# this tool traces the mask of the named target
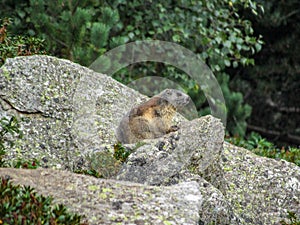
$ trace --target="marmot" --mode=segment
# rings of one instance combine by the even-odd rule
[[[137,142],[144,139],[151,139],[160,137],[168,133],[179,129],[175,126],[171,126],[172,120],[177,110],[177,109],[187,105],[190,100],[190,97],[182,92],[174,89],[167,89],[154,96],[147,101],[131,109],[122,119],[116,131],[116,136],[117,140],[124,144]]]

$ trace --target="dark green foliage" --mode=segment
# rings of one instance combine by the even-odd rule
[[[121,35],[127,35],[130,41],[149,39],[155,39],[173,42],[180,44],[198,54],[201,59],[208,64],[220,81],[224,81],[221,85],[228,108],[229,130],[232,134],[244,135],[246,127],[246,119],[250,116],[251,108],[243,103],[243,96],[239,93],[230,91],[229,86],[228,75],[222,73],[226,67],[232,67],[236,68],[239,64],[244,65],[252,65],[254,62],[250,55],[260,50],[262,43],[260,39],[255,37],[251,22],[240,17],[239,12],[240,9],[250,9],[257,14],[258,6],[254,1],[235,1],[234,4],[230,1],[220,1],[216,0],[212,1],[152,1],[151,3],[147,1],[134,0],[134,1],[121,2],[118,7],[121,20],[125,25]],[[199,115],[204,115],[209,113],[208,105],[198,85],[180,70],[157,63],[135,64],[126,70],[121,71],[117,74],[115,74],[115,78],[126,83],[144,76],[160,76],[165,77],[181,85],[191,96],[196,105]]]
[[[124,162],[125,162],[128,157],[132,152],[125,148],[119,143],[118,143],[114,145],[114,158],[118,160],[123,163]]]
[[[265,12],[262,16],[258,18],[245,14],[253,22],[253,26],[257,33],[262,34],[264,38],[265,45],[260,53],[255,56],[256,63],[255,67],[240,68],[235,75],[235,89],[242,92],[246,97],[245,101],[252,106],[253,112],[249,122],[249,130],[259,132],[266,137],[280,145],[292,144],[295,146],[300,146],[300,106],[300,69],[300,47],[299,43],[300,37],[300,1],[296,0],[278,1],[272,0],[266,1],[258,1],[264,6]]]
[[[110,45],[113,46],[119,45],[124,43],[121,37],[117,38],[108,38],[113,34],[121,27],[119,19],[118,11],[114,9],[110,6],[112,3],[99,2],[91,0],[77,1],[79,0],[63,1],[48,1],[30,0],[26,8],[26,19],[31,22],[26,26],[32,26],[37,34],[46,40],[49,53],[56,56],[66,58],[84,65],[88,65],[99,56],[105,52]]]
[[[0,3],[1,18],[12,18],[13,27],[12,25],[10,28],[11,32],[15,35],[20,36],[18,35],[25,36],[34,36],[35,32],[33,28],[27,24],[30,20],[28,17],[28,11],[27,7],[29,3],[30,0],[21,0],[23,1],[17,0],[2,0]]]
[[[0,4],[0,12],[6,15],[8,10],[13,11],[14,32],[25,31],[31,35],[36,34],[46,40],[48,52],[53,55],[70,59],[83,65],[90,65],[95,59],[108,50],[119,45],[132,41],[148,39],[163,40],[177,43],[189,49],[198,55],[215,73],[219,77],[223,76],[224,69],[230,67],[235,68],[239,65],[252,65],[254,62],[251,55],[260,50],[262,43],[259,37],[255,37],[251,22],[241,17],[239,13],[243,9],[251,11],[256,15],[261,8],[253,0],[240,0],[234,1],[226,0],[198,1],[161,1],[123,0],[103,1],[83,0],[85,1],[71,0],[49,1],[31,0],[20,3],[16,1],[11,2],[5,1]],[[141,77],[154,75],[168,78],[184,87],[185,91],[191,94],[200,116],[210,112],[198,84],[182,72],[174,68],[158,63],[135,64],[115,75],[116,80],[126,83]],[[250,109],[242,102],[241,95],[230,91],[228,87],[229,82],[225,81],[222,85],[226,101],[230,107],[239,104],[233,109],[229,109],[229,126],[231,133],[243,135],[245,128],[245,119],[250,115]]]
[[[170,0],[164,1],[150,1],[134,0],[132,1],[120,1],[118,7],[121,20],[125,25],[123,33],[127,35],[130,41],[145,39],[155,39],[169,41],[182,44],[193,52],[200,54],[202,58],[209,64],[213,71],[219,71],[232,64],[236,66],[240,63],[244,65],[253,64],[253,60],[248,57],[247,52],[251,54],[260,49],[261,45],[261,41],[253,36],[253,30],[251,26],[251,22],[240,17],[238,13],[240,8],[248,8],[255,12],[257,11],[257,4],[252,1],[222,1],[218,0],[206,1],[174,1]]]
[[[40,162],[38,160],[34,159],[30,160],[26,160],[19,158],[15,160],[14,160],[10,163],[7,162],[7,167],[19,168],[30,169],[38,169],[36,168],[40,167]]]
[[[56,205],[52,204],[52,198],[39,195],[30,187],[26,186],[13,185],[9,180],[4,178],[0,178],[0,224],[9,225],[43,224],[56,225],[62,224],[67,224],[71,225],[80,224],[84,225],[88,223],[82,221],[82,216],[75,214],[70,214],[67,210],[63,205]]]
[[[3,159],[6,153],[6,147],[13,147],[17,139],[21,139],[22,137],[22,133],[20,129],[20,124],[16,117],[13,116],[9,119],[5,117],[4,117],[0,119],[0,167],[11,167],[18,168],[35,169],[40,166],[40,165],[39,161],[35,159],[29,160],[25,160],[20,158],[12,161],[6,161]]]
[[[36,54],[45,54],[44,47],[44,41],[41,39],[33,37],[21,36],[14,36],[9,33],[8,30],[11,24],[11,20],[6,18],[1,19],[0,17],[0,67],[4,63],[7,58],[12,58],[16,56],[26,56]]]
[[[229,89],[229,75],[225,74],[220,75],[222,76],[218,76],[218,81],[221,86],[224,97],[226,101],[226,104],[228,112],[228,121],[226,129],[232,134],[234,135],[238,135],[242,138],[245,134],[246,129],[247,125],[246,120],[251,114],[252,109],[249,105],[244,103],[243,96],[240,92],[235,92]]]
[[[300,149],[298,148],[288,147],[287,149],[283,147],[281,148],[276,147],[274,144],[261,137],[260,135],[254,132],[251,132],[246,138],[236,137],[230,137],[226,138],[227,141],[235,145],[246,148],[246,149],[250,150],[256,154],[262,156],[278,159],[283,159],[287,161],[292,162],[299,166],[300,166]]]
[[[11,139],[7,138],[10,134],[10,136],[18,137],[18,138],[22,137],[22,134],[19,128],[20,128],[20,126],[18,120],[17,121],[16,117],[12,117],[9,119],[5,117],[4,117],[0,119],[0,167],[4,166],[4,162],[3,157],[4,156],[6,152],[5,150],[6,146],[8,146],[12,147],[14,144],[14,143]]]

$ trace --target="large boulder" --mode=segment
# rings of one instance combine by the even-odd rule
[[[280,224],[279,221],[284,220],[289,212],[295,212],[300,220],[300,168],[294,164],[281,160],[276,160],[258,156],[245,149],[234,146],[225,142],[222,157],[222,168],[225,188],[221,190],[228,202],[233,208],[235,213],[240,215],[243,224]]]
[[[7,152],[9,157],[16,157],[21,154],[24,159],[35,158],[40,161],[43,167],[70,169],[74,170],[79,169],[84,165],[86,156],[92,152],[102,150],[116,143],[115,130],[123,115],[134,105],[142,101],[144,96],[133,90],[117,82],[110,77],[95,72],[72,62],[47,56],[32,56],[8,59],[0,71],[0,117],[13,115],[22,120],[21,127],[23,134],[23,139]]]
[[[199,185],[195,182],[187,182],[178,184],[171,187],[163,187],[147,186],[139,184],[112,180],[98,179],[65,171],[46,169],[28,170],[8,169],[0,168],[0,176],[10,177],[15,184],[27,185],[35,188],[37,192],[46,196],[52,196],[54,199],[54,203],[67,205],[71,211],[84,215],[90,224],[100,225],[123,224],[171,224],[175,225],[180,224],[184,225],[197,224],[200,218],[199,213],[202,203],[202,196],[199,190]]]
[[[71,210],[85,214],[92,224],[112,224],[116,223],[127,224],[278,224],[287,218],[288,210],[300,216],[300,169],[295,165],[282,160],[269,159],[255,155],[245,149],[234,146],[224,142],[224,128],[219,120],[211,116],[188,121],[178,116],[176,120],[180,129],[160,138],[122,146],[124,149],[132,152],[126,162],[122,164],[112,156],[116,146],[115,131],[123,116],[135,105],[148,98],[105,75],[97,73],[72,62],[47,56],[32,56],[9,59],[0,70],[0,117],[16,116],[20,121],[23,137],[12,146],[7,146],[6,160],[12,161],[18,158],[39,160],[44,168],[62,169],[17,170],[5,168],[0,170],[0,175],[9,175],[15,183],[34,186],[40,193],[54,196],[58,203],[67,203]],[[91,167],[112,179],[108,180],[73,174],[72,170],[87,169]]]

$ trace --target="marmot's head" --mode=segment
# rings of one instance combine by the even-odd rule
[[[164,100],[165,100],[169,103],[170,103],[177,109],[179,109],[188,104],[190,100],[190,97],[186,94],[178,90],[174,89],[165,89],[165,90],[158,94],[157,96]]]

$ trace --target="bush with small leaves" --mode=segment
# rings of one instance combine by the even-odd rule
[[[4,165],[4,161],[3,158],[6,153],[5,148],[6,150],[6,146],[8,146],[12,147],[14,144],[14,143],[11,139],[7,138],[8,135],[20,138],[21,136],[22,138],[22,134],[19,128],[20,128],[19,122],[18,121],[16,117],[12,117],[9,119],[5,117],[1,118],[0,119],[0,167]]]
[[[71,225],[87,225],[87,223],[83,222],[83,217],[76,214],[72,214],[68,212],[65,206],[61,205],[53,205],[51,197],[45,197],[36,193],[33,188],[27,186],[13,185],[9,179],[1,177],[0,180],[0,224],[9,225],[41,224],[58,225],[68,224]]]
[[[226,140],[227,141],[235,145],[246,148],[246,149],[250,150],[256,154],[262,156],[270,158],[283,159],[287,161],[292,162],[299,166],[300,166],[300,149],[298,148],[288,147],[287,149],[283,147],[281,149],[277,147],[272,143],[263,138],[258,134],[254,132],[251,132],[246,138],[242,138],[237,136],[235,137],[227,137]]]
[[[16,56],[25,56],[37,54],[43,54],[47,53],[43,50],[44,48],[44,41],[41,39],[33,37],[19,36],[13,36],[8,32],[8,28],[11,23],[11,19],[7,18],[3,18],[5,19],[0,19],[0,66],[2,66],[7,58],[12,58]]]
[[[9,147],[13,147],[17,139],[21,139],[22,137],[22,133],[20,129],[20,124],[16,117],[12,116],[10,119],[6,117],[0,118],[0,167],[11,167],[18,168],[35,169],[40,166],[40,164],[38,160],[34,159],[29,160],[25,160],[20,158],[17,158],[13,160],[7,161],[9,160],[4,160],[6,153],[6,148]]]

